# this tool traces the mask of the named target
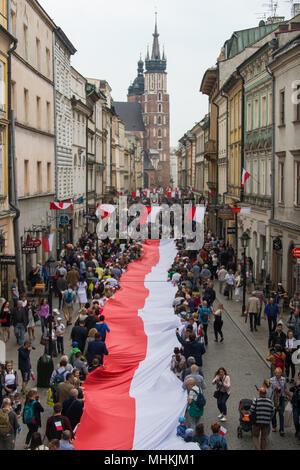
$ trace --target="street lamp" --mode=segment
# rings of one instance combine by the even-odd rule
[[[56,274],[57,263],[53,257],[50,257],[46,263],[45,262],[45,267],[47,275],[49,279],[49,292],[48,299],[50,315],[49,330],[49,354],[51,358],[52,356],[52,319],[51,321],[52,315],[52,307],[53,283],[53,279]]]
[[[246,249],[248,246],[249,240],[251,239],[248,234],[247,232],[244,232],[240,238],[241,242],[241,245],[244,251],[243,252],[243,299],[242,312],[242,316],[244,316],[246,309]]]

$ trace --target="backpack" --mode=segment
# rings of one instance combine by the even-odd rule
[[[274,361],[274,368],[281,368],[282,371],[284,371],[285,367],[285,363],[283,358],[282,357],[282,353],[276,353],[273,355]]]
[[[71,303],[73,299],[73,293],[68,291],[66,295],[65,296],[65,302],[67,303]]]
[[[274,391],[273,400],[276,411],[280,411],[281,409],[281,389],[275,388]]]
[[[64,373],[60,374],[57,371],[56,374],[53,380],[52,387],[51,386],[52,390],[54,402],[56,399],[56,392],[59,384],[65,381],[65,377]]]
[[[197,398],[196,403],[199,408],[204,408],[205,404],[206,406],[206,401],[201,391],[197,394]],[[195,393],[197,393],[196,391]]]
[[[201,307],[201,322],[204,323],[202,322],[206,323],[208,322],[209,316],[208,310],[207,307],[205,312],[203,307],[202,309]]]
[[[65,421],[65,417],[61,415],[62,416],[53,416],[52,419],[49,429],[49,435],[50,439],[48,440],[57,439],[61,439],[62,432],[67,429],[66,428]]]
[[[10,423],[9,417],[9,413],[4,411],[1,408],[0,411],[0,437],[4,437],[8,435],[12,431],[12,427]]]
[[[23,423],[29,425],[27,424],[31,424],[35,421],[34,406],[35,402],[36,404],[36,400],[33,400],[25,405],[23,412]]]

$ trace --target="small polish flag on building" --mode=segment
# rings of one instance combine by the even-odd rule
[[[135,200],[135,198],[140,197],[140,192],[138,189],[136,190],[132,193],[132,196]]]
[[[44,237],[43,235],[42,239],[43,249],[45,253],[49,253],[52,252],[53,243],[54,235],[55,234],[49,234],[49,235]]]
[[[71,200],[65,203],[55,202],[50,202],[50,210],[64,210],[69,209],[73,211],[74,209],[73,201]]]
[[[214,193],[210,191],[209,190],[209,195],[212,197],[214,197]]]
[[[187,220],[192,220],[200,224],[203,222],[206,208],[203,206],[198,206],[196,207],[191,207],[187,215]]]
[[[103,205],[98,205],[98,208],[96,212],[97,217],[101,217],[101,219],[104,219],[108,217],[116,210],[116,206],[115,206],[108,204],[101,204]]]
[[[244,169],[243,168],[242,178],[241,187],[244,188],[244,186],[248,178],[250,178],[251,175]]]
[[[148,223],[155,223],[157,214],[159,213],[161,209],[160,208],[159,206],[143,206],[143,214],[140,220],[140,225],[144,225]]]
[[[251,207],[233,207],[232,210],[233,213],[236,214],[250,214],[251,212]]]

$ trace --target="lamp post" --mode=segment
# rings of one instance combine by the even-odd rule
[[[49,290],[48,301],[49,305],[50,317],[52,317],[52,310],[53,304],[52,306],[53,286],[53,279],[56,274],[56,270],[57,266],[55,259],[51,256],[45,264],[46,272],[49,278]],[[51,358],[52,356],[52,320],[50,320],[49,325],[49,354]]]
[[[244,232],[240,238],[241,242],[241,245],[243,249],[243,299],[242,312],[242,316],[244,316],[246,309],[246,249],[248,245],[250,238],[247,232]]]

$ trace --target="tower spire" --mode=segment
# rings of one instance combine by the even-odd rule
[[[159,37],[157,23],[157,10],[155,13],[155,28],[153,36],[153,43],[151,60],[160,60],[160,54],[159,41],[158,39]]]

